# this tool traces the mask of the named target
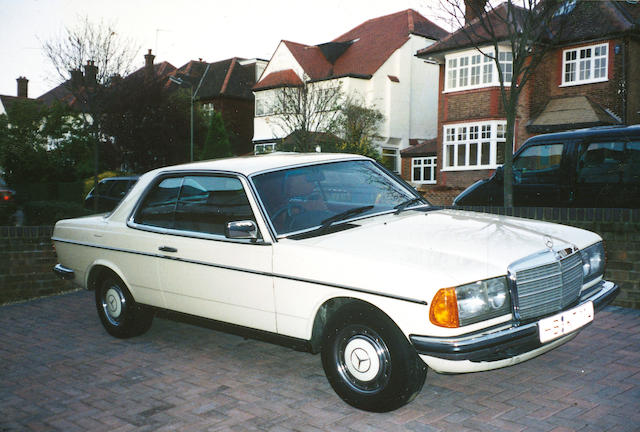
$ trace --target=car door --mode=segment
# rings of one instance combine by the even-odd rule
[[[531,145],[522,150],[513,160],[513,182],[514,204],[518,206],[563,207],[570,205],[570,187],[566,159],[567,144],[563,142],[544,142]]]
[[[615,136],[611,137],[599,137],[591,139],[579,145],[576,166],[575,205],[582,207],[638,207],[640,183],[640,140],[632,140],[624,136]]]
[[[225,235],[227,222],[249,220],[256,222],[254,210],[256,204],[249,201],[244,180],[234,176],[219,174],[194,174],[172,179],[180,182],[180,191],[174,210],[173,219],[162,236],[158,237],[158,252],[160,256],[158,272],[167,308],[189,314],[272,332],[276,332],[276,325],[272,275],[272,245],[263,239],[253,240],[230,240]]]

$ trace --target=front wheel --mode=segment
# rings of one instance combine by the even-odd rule
[[[113,336],[120,338],[127,338],[140,335],[146,332],[151,326],[154,315],[153,311],[137,304],[123,282],[118,277],[110,276],[103,279],[96,288],[95,293],[95,298],[97,311],[103,325],[107,332]]]
[[[333,389],[346,402],[354,407],[368,411],[383,412],[394,410],[411,401],[420,391],[424,383],[427,369],[397,326],[383,313],[372,307],[362,305],[346,306],[329,322],[322,349],[322,360],[325,373]]]

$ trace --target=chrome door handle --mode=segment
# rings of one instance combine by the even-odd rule
[[[169,252],[174,253],[178,251],[177,249],[172,247],[166,246],[163,246],[159,247],[159,250],[165,252]]]

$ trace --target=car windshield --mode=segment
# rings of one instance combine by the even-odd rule
[[[337,223],[341,221],[393,210],[409,205],[425,204],[424,200],[414,200],[419,197],[408,188],[386,173],[371,161],[359,160],[312,165],[270,172],[253,176],[252,180],[274,228],[279,237]]]

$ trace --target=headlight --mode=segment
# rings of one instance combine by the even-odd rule
[[[585,283],[593,280],[600,276],[602,276],[604,272],[605,260],[604,247],[602,242],[599,242],[580,251],[583,265],[583,275]]]
[[[453,288],[440,289],[434,298],[430,308],[430,319],[433,324],[440,326],[453,328],[467,325],[508,314],[511,310],[510,298],[506,277],[500,277],[463,285]]]

